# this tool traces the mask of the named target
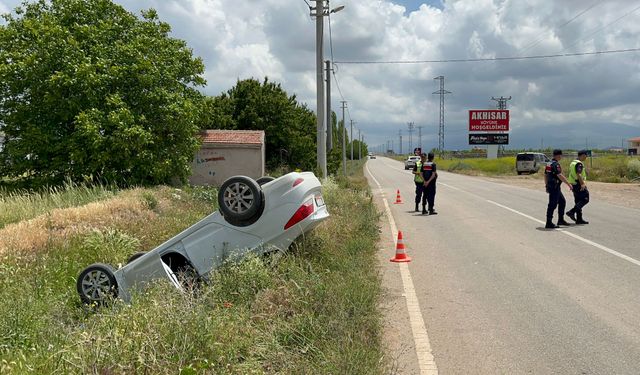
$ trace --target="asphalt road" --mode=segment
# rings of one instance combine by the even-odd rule
[[[423,216],[413,212],[414,186],[410,172],[404,171],[402,163],[386,158],[368,160],[367,167],[382,187],[382,191],[370,180],[376,199],[380,202],[382,192],[389,201],[393,217],[412,258],[409,268],[438,369],[441,374],[640,374],[640,211],[600,202],[596,195],[584,210],[584,216],[592,224],[559,230],[543,230],[547,198],[543,188],[538,191],[499,184],[472,177],[439,172],[436,201],[437,216]],[[401,298],[396,265],[387,261],[395,250],[387,245],[382,256],[384,276],[391,294]],[[411,340],[411,332],[406,330],[395,335],[395,340]],[[396,189],[400,189],[405,204],[393,205]],[[401,372],[416,372],[416,366],[399,366]],[[571,194],[565,189],[569,209],[573,206]],[[415,360],[415,354],[405,353],[404,361]]]

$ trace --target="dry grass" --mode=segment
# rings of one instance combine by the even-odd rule
[[[91,230],[109,228],[113,223],[143,220],[147,221],[152,219],[155,215],[144,198],[142,189],[135,189],[121,193],[118,197],[102,201],[90,203],[84,206],[60,209],[55,209],[48,213],[40,215],[32,219],[22,221],[8,225],[0,230],[0,255],[6,252],[32,252],[52,246],[58,245],[62,241],[76,235],[90,232]]]
[[[110,187],[98,185],[94,186],[78,185],[69,182],[59,187],[52,187],[40,191],[16,190],[8,191],[0,186],[0,229],[8,224],[30,219],[58,208],[66,208],[80,206],[96,201],[113,197],[118,192]]]
[[[51,232],[44,238],[58,238],[43,244],[32,239],[22,251],[36,256],[20,256],[16,250],[0,258],[0,300],[12,302],[0,304],[0,374],[34,373],[153,374],[378,374],[383,372],[378,302],[380,285],[376,269],[377,213],[364,186],[360,163],[358,176],[325,185],[325,198],[332,217],[300,240],[280,259],[250,257],[239,263],[230,263],[213,273],[197,294],[177,293],[171,285],[160,282],[134,295],[132,305],[117,303],[97,310],[85,309],[80,306],[75,288],[75,278],[84,267],[93,262],[117,264],[136,251],[151,249],[195,222],[215,209],[216,194],[213,190],[154,188],[118,193],[119,204],[110,200],[76,209],[61,210],[26,222],[22,228],[30,238],[45,229]],[[8,232],[0,231],[0,238],[7,238]],[[12,232],[11,237],[18,238],[20,232]]]

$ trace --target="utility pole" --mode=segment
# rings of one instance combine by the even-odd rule
[[[402,130],[400,129],[398,134],[399,136],[399,153],[401,156],[402,152]]]
[[[327,138],[326,148],[327,152],[331,151],[333,147],[333,135],[332,122],[331,99],[331,72],[332,72],[330,60],[326,60],[326,111],[327,119],[326,123],[327,131]]]
[[[418,146],[421,150],[422,148],[422,130],[423,126],[417,126],[418,130],[419,145]]]
[[[350,120],[350,160],[353,161],[353,129],[354,121],[352,120]]]
[[[414,122],[409,122],[408,124],[409,140],[410,142],[409,147],[409,151],[413,150],[412,149],[412,133],[414,129]]]
[[[444,98],[446,94],[450,94],[450,91],[445,90],[445,77],[441,75],[442,76],[435,77],[434,80],[440,80],[440,90],[433,93],[440,95],[440,106],[439,127],[439,131],[438,133],[439,137],[438,150],[441,158],[444,151],[444,138],[445,132],[444,128],[445,124],[445,115]]]
[[[361,160],[361,149],[362,151],[361,142],[361,132],[359,128],[358,130],[359,150],[358,156],[359,154],[359,159],[357,160]]]
[[[346,130],[345,117],[346,101],[341,101],[342,105],[342,125],[343,129],[342,134],[342,154],[343,172],[345,176],[347,175],[346,164],[346,135],[347,137]]]
[[[316,49],[317,97],[317,107],[316,111],[317,119],[317,166],[323,178],[327,178],[326,153],[326,143],[324,123],[325,117],[324,111],[325,109],[324,94],[325,96],[324,88],[323,65],[323,32],[324,10],[324,0],[315,0],[315,13],[311,12],[316,18]]]
[[[512,99],[511,95],[510,97],[506,98],[502,96],[499,98],[492,97],[491,100],[493,100],[497,102],[497,109],[502,110],[506,110],[507,108],[507,101]],[[504,152],[504,145],[500,145],[498,148],[499,152],[501,149],[503,154]]]

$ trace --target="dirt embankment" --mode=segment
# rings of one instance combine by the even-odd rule
[[[626,207],[640,209],[640,184],[591,182],[588,181],[587,184],[592,200],[601,200],[613,204]],[[542,176],[534,175],[529,176],[515,176],[493,177],[481,177],[489,181],[536,190],[544,191],[544,183]]]

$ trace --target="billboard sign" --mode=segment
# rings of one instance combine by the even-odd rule
[[[469,132],[480,131],[509,131],[509,110],[469,110]]]
[[[509,142],[509,134],[493,133],[495,134],[487,133],[481,134],[469,134],[469,145],[507,145]]]

